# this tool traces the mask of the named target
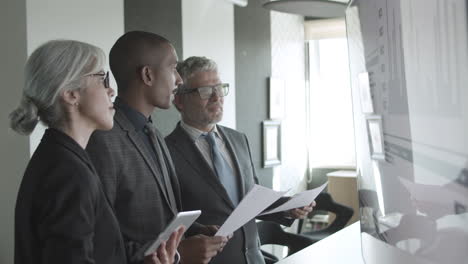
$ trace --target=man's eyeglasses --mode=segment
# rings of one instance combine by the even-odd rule
[[[103,83],[105,88],[110,88],[110,84],[109,73],[108,71],[104,73],[98,73],[86,75],[87,76],[98,76],[102,78],[103,78]]]
[[[221,83],[223,84],[219,84],[212,86],[208,86],[189,89],[182,89],[178,88],[174,90],[173,94],[186,94],[198,91],[200,98],[205,100],[211,98],[215,91],[219,97],[223,97],[227,95],[229,91],[229,84],[227,83]]]

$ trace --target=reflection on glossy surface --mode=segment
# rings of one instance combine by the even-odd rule
[[[403,214],[397,211],[382,215],[380,210],[376,191],[365,189],[359,190],[359,195],[361,211],[361,231],[408,253],[422,257],[435,263],[466,263],[468,256],[466,250],[468,246],[468,214],[465,209],[468,202],[468,188],[466,188],[466,170],[462,170],[460,176],[454,181],[442,186],[419,184],[400,178],[405,189],[400,191],[410,193],[410,202],[414,210],[412,214]],[[384,247],[388,250],[397,250]],[[393,194],[399,194],[395,190]]]
[[[367,263],[468,263],[468,103],[468,30],[467,0],[353,0],[346,13],[352,82],[353,105],[359,178],[359,193],[363,255]],[[372,147],[366,118],[369,114],[381,117],[384,143],[385,161],[372,158]],[[360,100],[359,77],[367,71],[374,113],[363,113]]]

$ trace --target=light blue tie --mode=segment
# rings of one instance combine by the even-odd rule
[[[214,169],[220,181],[223,185],[229,196],[231,200],[236,207],[239,202],[239,198],[237,185],[236,180],[233,169],[231,167],[223,157],[221,154],[219,149],[216,143],[215,136],[215,132],[210,132],[206,135],[206,139],[210,146],[212,155]]]

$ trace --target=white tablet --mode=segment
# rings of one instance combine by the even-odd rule
[[[158,237],[152,245],[145,251],[144,256],[147,256],[153,253],[159,246],[162,242],[167,240],[174,231],[180,226],[186,226],[186,231],[199,216],[200,216],[201,212],[200,210],[190,211],[180,212],[175,216],[162,233],[160,233]]]

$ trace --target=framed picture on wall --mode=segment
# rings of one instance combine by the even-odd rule
[[[285,85],[285,81],[282,79],[270,77],[269,80],[269,118],[272,119],[282,119],[284,116],[284,109],[285,109],[284,105]]]
[[[372,159],[379,160],[385,160],[385,153],[383,135],[382,124],[382,120],[381,116],[375,115],[369,115],[371,116],[366,116],[370,147],[371,155]]]
[[[266,120],[262,122],[263,130],[263,167],[266,168],[276,166],[281,164],[281,122],[277,120]]]

